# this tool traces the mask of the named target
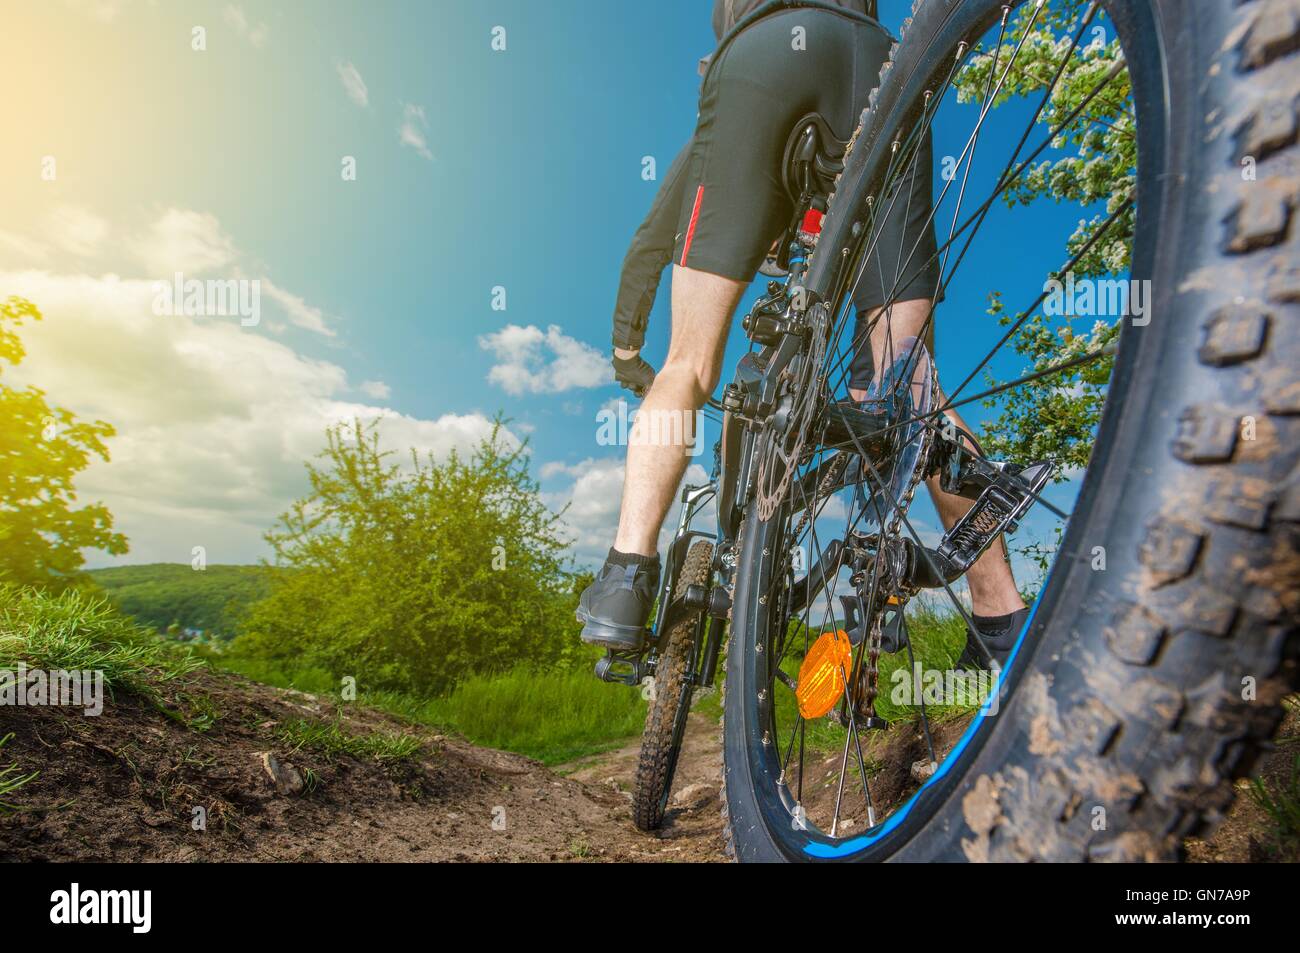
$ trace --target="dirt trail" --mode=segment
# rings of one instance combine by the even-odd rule
[[[9,799],[23,810],[0,815],[0,860],[181,861],[289,860],[294,861],[634,861],[713,860],[721,857],[716,795],[706,809],[676,811],[666,837],[641,835],[631,824],[627,796],[609,784],[588,780],[586,770],[630,788],[630,749],[608,755],[600,768],[579,769],[566,778],[525,757],[472,746],[369,709],[349,705],[337,710],[313,696],[276,689],[218,673],[199,673],[168,701],[171,718],[140,697],[121,694],[97,718],[58,708],[0,708],[0,737],[14,735],[0,752],[0,763],[40,774]],[[295,750],[285,731],[299,722],[332,724],[355,737],[400,732],[416,736],[422,745],[413,758],[383,761],[309,747]],[[279,788],[267,764],[279,771]]]
[[[551,770],[526,757],[480,748],[370,709],[333,705],[313,696],[276,689],[226,675],[204,671],[168,696],[169,716],[142,698],[121,694],[95,719],[65,709],[0,707],[0,736],[14,735],[0,751],[0,769],[11,764],[39,776],[7,798],[21,810],[0,814],[0,860],[177,861],[723,861],[720,807],[721,746],[716,719],[696,711],[691,718],[665,827],[651,836],[635,830],[629,814],[639,742]],[[1210,840],[1190,842],[1190,860],[1265,860],[1266,818],[1250,800],[1240,796],[1228,820]],[[418,738],[420,748],[411,758],[383,760],[294,745],[292,728],[304,724],[335,725],[345,738],[404,733]],[[1263,775],[1276,785],[1285,784],[1296,749],[1293,739],[1264,761]],[[881,757],[884,762],[914,755],[915,734],[901,729]],[[1282,731],[1294,739],[1297,725],[1293,714]],[[812,806],[826,792],[809,791]]]
[[[655,851],[666,859],[697,861],[725,861],[720,803],[722,748],[718,721],[707,715],[694,712],[689,716],[682,754],[677,768],[672,797],[661,830],[654,835],[641,836],[656,843]],[[558,767],[556,771],[574,781],[615,793],[623,801],[618,819],[631,828],[630,806],[641,742],[637,739],[626,747]]]

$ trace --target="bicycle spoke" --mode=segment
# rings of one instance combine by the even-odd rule
[[[908,424],[941,415],[948,410],[988,398],[1031,382],[1088,364],[1107,356],[1113,356],[1118,350],[1117,342],[1114,341],[1086,353],[1021,377],[1013,381],[994,387],[961,400],[951,400],[936,410],[909,418],[890,425],[880,431],[881,435]]]
[[[937,767],[937,760],[929,723],[925,700],[924,692],[919,692],[918,697],[925,740],[930,758],[931,770]],[[904,642],[907,648],[910,670],[914,673],[916,669],[916,662],[910,638],[910,632],[907,627],[905,615],[900,621],[903,632]]]
[[[1012,184],[1008,179],[1011,169],[1052,96],[1084,33],[1096,14],[1098,4],[1093,0],[1085,12],[1068,48],[1058,64],[1051,81],[1043,92],[1031,117],[998,177],[996,185],[1002,189]],[[976,213],[978,216],[947,278],[941,281],[940,290],[934,297],[918,338],[924,340],[933,321],[938,301],[952,280],[992,206],[992,201],[986,201]],[[949,237],[942,249],[945,265],[954,235],[953,230],[950,226]],[[928,267],[934,255],[921,266]],[[915,253],[918,243],[914,243],[911,254]],[[958,216],[954,213],[954,226]],[[939,270],[943,276],[943,264]],[[1057,129],[1063,132],[1063,126]],[[1033,155],[1041,151],[1041,147]]]
[[[992,102],[1001,88],[1028,33],[1028,28],[1020,40],[1012,57],[992,93],[992,97],[988,98],[983,105],[975,126],[967,140],[957,160],[959,165],[965,161],[969,163],[968,155],[972,157],[979,131],[992,106]],[[929,228],[951,185],[953,180],[948,180],[941,191],[939,198],[934,202],[923,226],[922,230]],[[933,121],[933,114],[929,114],[929,120],[919,134],[914,134],[917,141],[912,151],[913,163],[920,154],[920,143],[929,131]],[[894,286],[886,297],[886,301],[881,309],[881,313],[888,315],[892,302],[892,296],[897,292],[898,274],[896,273]],[[879,242],[880,235],[876,235],[876,243],[869,246],[863,258],[863,264],[870,260],[873,250]],[[892,212],[897,200],[897,189],[891,199],[890,204],[884,216],[886,220]],[[854,282],[847,297],[851,300],[861,280],[861,270]],[[946,89],[951,80],[953,74],[951,70],[949,76],[942,89]],[[1007,7],[1004,7],[1002,26],[1005,29]],[[1036,8],[1030,22],[1030,27],[1037,16],[1038,8]],[[910,209],[911,188],[909,188],[908,203]],[[911,254],[908,255],[907,263],[911,262]],[[936,104],[940,97],[935,97]],[[1000,50],[1000,36],[998,49]],[[888,337],[892,341],[892,334]]]
[[[1066,130],[1091,102],[1125,67],[1125,61],[1121,58],[1106,72],[1077,106],[1069,112],[1066,116],[1022,162],[1011,173],[1004,172],[995,188],[979,207],[954,231],[943,245],[939,246],[921,267],[926,267],[940,255],[948,250],[954,241],[965,233],[967,229],[974,225],[946,280],[941,279],[940,287],[932,304],[921,334],[922,339],[933,320],[933,316],[937,300],[943,296],[943,292],[951,281],[972,242],[994,201],[1013,184],[1017,181],[1030,164],[1051,144],[1053,140]],[[836,391],[848,370],[847,360],[851,359],[851,355],[845,355],[842,351],[833,369],[840,369],[836,382],[830,389],[832,393]],[[1029,132],[1032,128],[1032,121],[1012,157],[1013,162]],[[1062,59],[1056,78],[1058,81],[1063,68],[1071,54]],[[1039,113],[1053,90],[1049,89],[1039,107]],[[850,301],[857,286],[856,279],[846,299]],[[1094,11],[1094,5],[1089,7],[1089,17],[1085,19],[1085,24]],[[942,192],[939,201],[935,203],[936,209],[943,200]],[[1082,26],[1075,39],[1075,44],[1083,30]],[[839,340],[838,333],[835,340]]]

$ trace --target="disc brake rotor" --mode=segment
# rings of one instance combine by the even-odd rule
[[[764,521],[770,519],[784,500],[800,463],[818,404],[823,399],[824,379],[822,375],[827,338],[826,327],[828,312],[825,305],[819,302],[809,312],[810,342],[808,351],[800,356],[789,377],[781,403],[765,427],[761,438],[756,490],[759,518]]]

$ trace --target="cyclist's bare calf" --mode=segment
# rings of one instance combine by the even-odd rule
[[[971,567],[965,575],[971,594],[973,610],[979,616],[1003,616],[1025,607],[1018,591],[1007,559],[1004,541],[1000,537]],[[884,318],[871,324],[870,341],[877,378],[884,366],[903,355],[898,344],[907,338],[920,336],[933,302],[927,298],[893,303]],[[937,478],[932,478],[926,483],[942,524],[948,529],[969,510],[973,502],[962,497],[946,493],[941,489]],[[955,409],[944,412],[958,428],[971,432]],[[865,397],[865,391],[852,390],[851,394],[857,401]],[[879,310],[868,313],[868,320],[875,320]]]
[[[655,556],[660,528],[671,506],[688,462],[690,447],[683,444],[682,435],[696,438],[693,417],[717,386],[732,315],[748,283],[674,265],[672,272],[672,329],[668,354],[641,406],[629,440],[619,527],[614,547],[621,553]],[[686,420],[685,426],[663,425],[664,420]],[[620,357],[630,356],[636,352],[618,351]]]

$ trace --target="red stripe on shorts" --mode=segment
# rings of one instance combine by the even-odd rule
[[[680,265],[685,267],[687,256],[689,252],[699,216],[703,193],[703,186],[701,183],[698,188],[683,248],[683,252]]]

